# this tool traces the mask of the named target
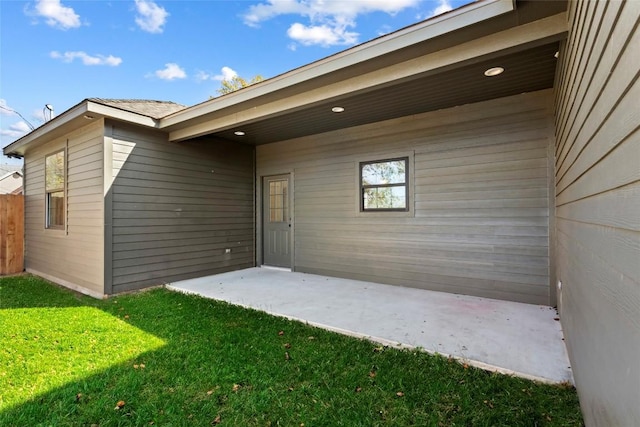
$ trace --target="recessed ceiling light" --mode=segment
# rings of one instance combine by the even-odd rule
[[[344,107],[336,106],[332,108],[331,111],[335,113],[340,113],[345,111],[345,109]]]
[[[505,68],[499,67],[488,68],[484,73],[484,75],[489,77],[496,76],[503,73]]]
[[[86,114],[82,117],[88,120],[93,120],[95,117],[91,115],[87,114]]]
[[[245,132],[241,131],[236,131],[233,133],[237,136],[245,136]]]

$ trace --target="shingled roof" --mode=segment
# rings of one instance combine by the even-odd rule
[[[90,98],[87,100],[97,103],[132,112],[150,117],[154,119],[158,119],[186,108],[187,106],[168,101],[147,100],[135,99],[112,99]]]

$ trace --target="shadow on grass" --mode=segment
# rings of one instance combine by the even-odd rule
[[[15,426],[32,425],[208,425],[219,423],[225,425],[435,425],[582,425],[576,393],[572,388],[553,387],[464,367],[450,360],[421,353],[380,348],[369,342],[346,337],[254,311],[161,289],[99,301],[63,290],[36,278],[26,276],[21,279],[0,279],[0,315],[18,309],[95,308],[115,319],[164,342],[162,346],[121,359],[127,348],[110,345],[104,349],[116,362],[106,368],[90,372],[1,411],[0,425]],[[69,350],[59,356],[73,359],[76,352]],[[14,390],[0,390],[5,397]],[[118,402],[125,402],[121,408],[116,409]]]

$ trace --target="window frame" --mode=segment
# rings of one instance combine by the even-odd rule
[[[67,202],[67,155],[66,148],[63,148],[44,156],[44,171],[45,213],[44,223],[45,229],[50,230],[64,231],[66,228],[67,218],[66,220]],[[47,188],[47,161],[50,157],[62,154],[63,158],[62,175],[63,182],[61,187],[51,188]],[[62,212],[62,224],[51,224],[51,215],[50,207],[51,195],[55,193],[62,193],[62,203],[63,207]]]
[[[410,156],[402,156],[398,157],[395,157],[372,160],[362,161],[358,163],[359,209],[359,213],[388,212],[410,212],[411,201],[410,180],[411,175],[410,172]],[[404,178],[404,183],[382,184],[377,184],[367,185],[363,184],[363,169],[368,165],[374,164],[395,162],[398,161],[403,161],[405,165]],[[405,199],[405,206],[401,208],[365,208],[365,190],[372,188],[396,188],[399,187],[404,187]]]

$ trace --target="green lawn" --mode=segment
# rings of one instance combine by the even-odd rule
[[[100,301],[64,290],[34,276],[0,278],[0,426],[187,426],[227,425],[232,426],[372,426],[376,425],[459,426],[582,426],[577,396],[572,386],[555,387],[466,367],[454,361],[417,352],[392,349],[235,306],[159,289]]]

